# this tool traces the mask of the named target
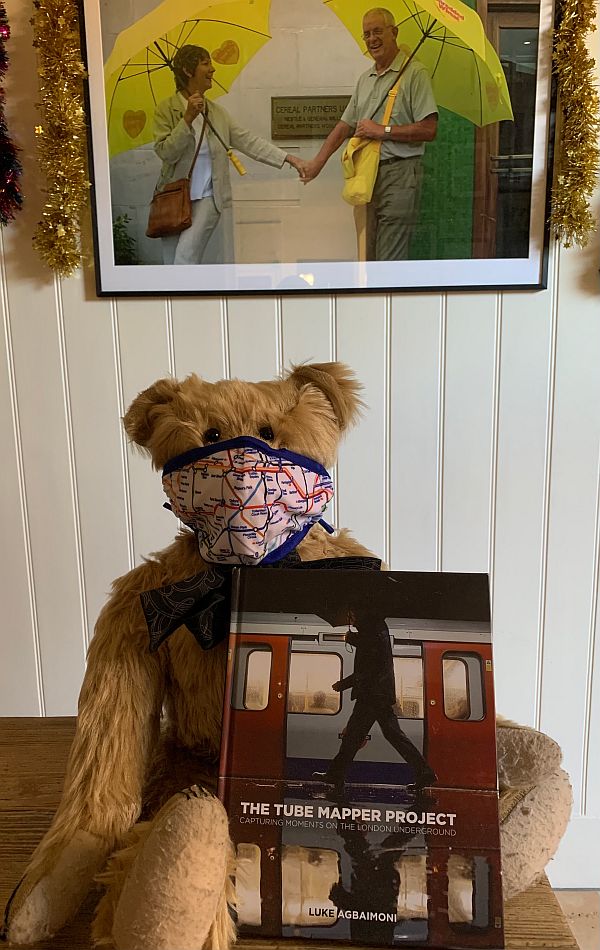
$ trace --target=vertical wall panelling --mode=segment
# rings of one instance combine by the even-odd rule
[[[275,337],[277,376],[282,376],[284,365],[284,357],[283,352],[284,348],[283,337],[283,328],[282,301],[280,297],[275,299]]]
[[[135,561],[135,552],[133,522],[133,510],[131,494],[131,479],[129,469],[129,461],[130,453],[128,439],[122,425],[122,421],[126,409],[123,379],[117,300],[112,299],[110,303],[110,315],[115,373],[116,392],[120,441],[121,478],[123,505],[122,509],[125,522],[127,544],[128,568],[133,569]]]
[[[222,309],[219,298],[173,298],[172,303],[172,314],[174,349],[174,367],[177,378],[182,379],[192,372],[209,381],[213,382],[224,378],[227,374],[223,350]]]
[[[124,489],[123,454],[123,439],[120,419],[123,411],[119,396],[119,368],[113,333],[112,308],[110,300],[89,298],[84,277],[79,273],[74,278],[61,282],[61,291],[66,395],[65,410],[71,437],[71,459],[77,491],[74,501],[78,517],[80,553],[88,636],[90,635],[113,579],[130,568],[130,513]]]
[[[284,369],[289,369],[292,364],[304,362],[326,362],[332,360],[331,343],[330,299],[325,296],[316,297],[308,303],[303,297],[284,297],[281,302],[282,318],[283,358]]]
[[[443,383],[440,373],[441,328],[443,324],[439,295],[393,296],[392,301],[390,340],[390,439],[389,452],[390,474],[390,521],[391,525],[390,554],[391,566],[397,570],[436,570],[438,486],[438,432],[440,387]]]
[[[19,277],[24,261],[9,253],[6,262],[16,397],[19,408],[19,420],[29,524],[46,711],[48,715],[69,714],[74,707],[82,674],[85,653],[82,627],[80,576],[72,493],[72,473],[63,388],[59,320],[53,280],[48,279],[30,249],[27,262],[32,276],[29,281]]]
[[[228,300],[228,318],[230,366],[231,377],[256,381],[273,378],[277,374],[278,366],[278,350],[276,333],[277,307],[275,298],[254,297],[250,298],[236,297]]]
[[[60,363],[62,393],[64,410],[66,443],[74,532],[73,538],[74,546],[73,550],[77,565],[79,604],[81,625],[82,649],[86,653],[88,640],[88,626],[87,605],[85,595],[85,582],[81,530],[80,504],[76,460],[74,448],[73,423],[71,408],[71,395],[65,336],[65,320],[60,280],[56,277],[54,283],[57,320],[57,329]]]
[[[556,367],[556,354],[558,327],[558,292],[561,258],[560,247],[554,242],[550,252],[553,265],[551,273],[550,342],[545,435],[545,461],[541,495],[543,516],[541,537],[540,566],[537,648],[537,666],[535,682],[535,715],[534,724],[540,728],[546,609],[546,593],[548,574],[548,540],[550,516],[550,494],[552,471],[554,429],[555,415]]]
[[[118,321],[123,385],[124,405],[126,409],[135,396],[159,378],[168,375],[171,371],[169,337],[166,305],[164,300],[139,300],[128,298],[118,301]],[[131,444],[128,450],[128,469],[130,482],[135,562],[140,563],[141,558],[161,548],[171,541],[176,533],[177,523],[173,515],[163,507],[164,497],[161,484],[160,473],[154,472],[147,457]]]
[[[231,379],[231,364],[230,355],[229,332],[228,305],[228,300],[224,297],[221,301],[221,327],[222,347],[224,374],[225,379]]]
[[[600,451],[597,483],[592,575],[592,587],[588,655],[588,673],[586,685],[586,703],[583,736],[583,757],[581,803],[581,812],[593,814],[600,814],[600,770],[598,762],[599,757],[592,752],[595,747],[592,738],[592,722],[598,723],[598,701],[597,696],[600,679],[600,669],[597,665],[600,661],[600,650],[598,642],[598,614],[600,590]]]
[[[553,354],[551,313],[553,294],[552,285],[549,290],[531,295],[525,308],[519,295],[507,293],[502,296],[502,327],[499,359],[498,422],[493,563],[493,605],[497,706],[503,714],[518,721],[534,724],[536,716],[536,693],[541,582],[544,546],[546,457],[547,430]]]
[[[358,539],[381,558],[384,552],[385,456],[383,445],[384,431],[385,382],[386,350],[388,343],[386,336],[386,298],[355,295],[337,299],[337,357],[353,367],[364,387],[363,398],[367,408],[358,427],[350,431],[344,440],[340,449],[337,485],[337,525],[351,529]]]
[[[443,528],[442,569],[448,571],[487,571],[489,550],[490,463],[493,428],[496,299],[494,294],[456,295],[448,296],[445,374],[443,468]]]
[[[172,298],[165,298],[165,305],[166,330],[167,342],[167,347],[169,370],[170,375],[175,378],[177,377],[177,371],[175,363],[175,355],[174,334],[173,323]]]
[[[549,503],[548,551],[540,707],[540,726],[557,738],[563,747],[566,765],[573,782],[577,812],[581,809],[584,766],[585,719],[589,706],[587,691],[590,683],[589,663],[594,632],[591,625],[596,593],[594,573],[596,533],[595,518],[598,487],[598,455],[600,448],[600,325],[597,294],[579,294],[577,306],[569,305],[586,275],[580,270],[583,262],[576,252],[562,251],[560,257],[560,281],[558,287],[558,322],[556,346],[556,375]],[[588,258],[597,278],[597,260]]]
[[[488,568],[490,580],[490,598],[493,602],[495,555],[496,517],[498,466],[500,377],[503,306],[503,295],[499,293],[496,297],[494,352],[492,424],[492,439],[490,459],[490,486],[489,509],[488,550]]]
[[[597,511],[595,541],[595,568],[593,578],[593,598],[590,627],[591,631],[591,644],[589,661],[590,673],[587,685],[589,700],[589,726],[584,734],[584,762],[588,765],[584,775],[585,783],[583,789],[583,810],[586,815],[600,816],[600,757],[594,750],[598,749],[600,742],[600,630],[599,611],[600,533],[600,473],[597,500]]]
[[[32,546],[25,477],[18,402],[15,379],[11,321],[4,257],[3,232],[0,228],[0,283],[3,330],[0,351],[0,440],[4,449],[0,477],[0,487],[3,560],[0,575],[0,600],[4,606],[6,635],[2,639],[0,671],[0,715],[46,715],[41,665],[38,613],[35,595]]]
[[[589,814],[585,817],[572,816],[568,827],[557,852],[547,870],[551,885],[556,888],[577,888],[597,890],[599,878],[597,857],[600,852],[600,817],[597,809],[593,814]]]

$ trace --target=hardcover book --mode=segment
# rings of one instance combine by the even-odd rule
[[[388,947],[503,948],[503,937],[492,655],[488,581],[487,575],[331,570],[260,570],[236,569],[234,579],[218,792],[229,814],[231,835],[236,849],[236,890],[238,927],[243,936],[290,938]]]

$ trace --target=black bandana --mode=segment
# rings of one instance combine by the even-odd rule
[[[141,593],[140,598],[149,631],[150,652],[155,652],[167,638],[184,624],[204,650],[214,647],[226,637],[229,630],[232,573],[233,567],[222,566],[210,566],[204,571],[174,584]],[[379,571],[382,563],[378,558],[356,556],[324,559],[312,561],[301,561],[297,552],[293,551],[285,558],[260,568],[264,570],[284,569],[348,569],[372,571]]]

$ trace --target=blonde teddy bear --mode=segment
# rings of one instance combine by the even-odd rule
[[[253,383],[230,379],[211,384],[193,375],[181,382],[163,378],[138,395],[123,418],[127,436],[149,456],[155,469],[164,471],[163,483],[174,511],[187,526],[170,546],[114,582],[111,598],[101,612],[90,648],[63,795],[52,826],[38,846],[7,907],[3,936],[13,945],[31,944],[55,934],[75,913],[99,874],[108,887],[96,913],[94,936],[96,943],[119,950],[227,950],[236,939],[230,909],[233,867],[227,816],[214,794],[220,737],[226,651],[226,574],[225,564],[273,565],[338,558],[372,557],[345,529],[332,534],[318,521],[333,491],[329,475],[343,434],[359,418],[361,387],[350,369],[339,362],[297,366],[282,379]],[[551,739],[531,729],[505,723],[497,730],[505,897],[517,893],[539,877],[560,841],[570,813],[570,785],[560,766],[560,749]],[[243,457],[286,459],[309,484],[316,503],[308,513],[292,502],[264,531],[226,531],[217,517],[198,517],[196,466],[208,458],[216,462],[233,447]],[[238,495],[240,525],[249,512],[244,488]]]

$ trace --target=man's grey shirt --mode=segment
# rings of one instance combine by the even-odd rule
[[[387,94],[397,79],[406,57],[404,53],[399,52],[388,68],[378,75],[374,64],[360,76],[350,101],[340,118],[354,129],[359,120],[367,118],[382,124],[387,102]],[[438,111],[427,70],[423,65],[413,59],[402,74],[389,125],[402,125],[415,123]],[[424,155],[425,143],[406,143],[383,140],[381,150],[381,158],[400,157],[407,158]]]

